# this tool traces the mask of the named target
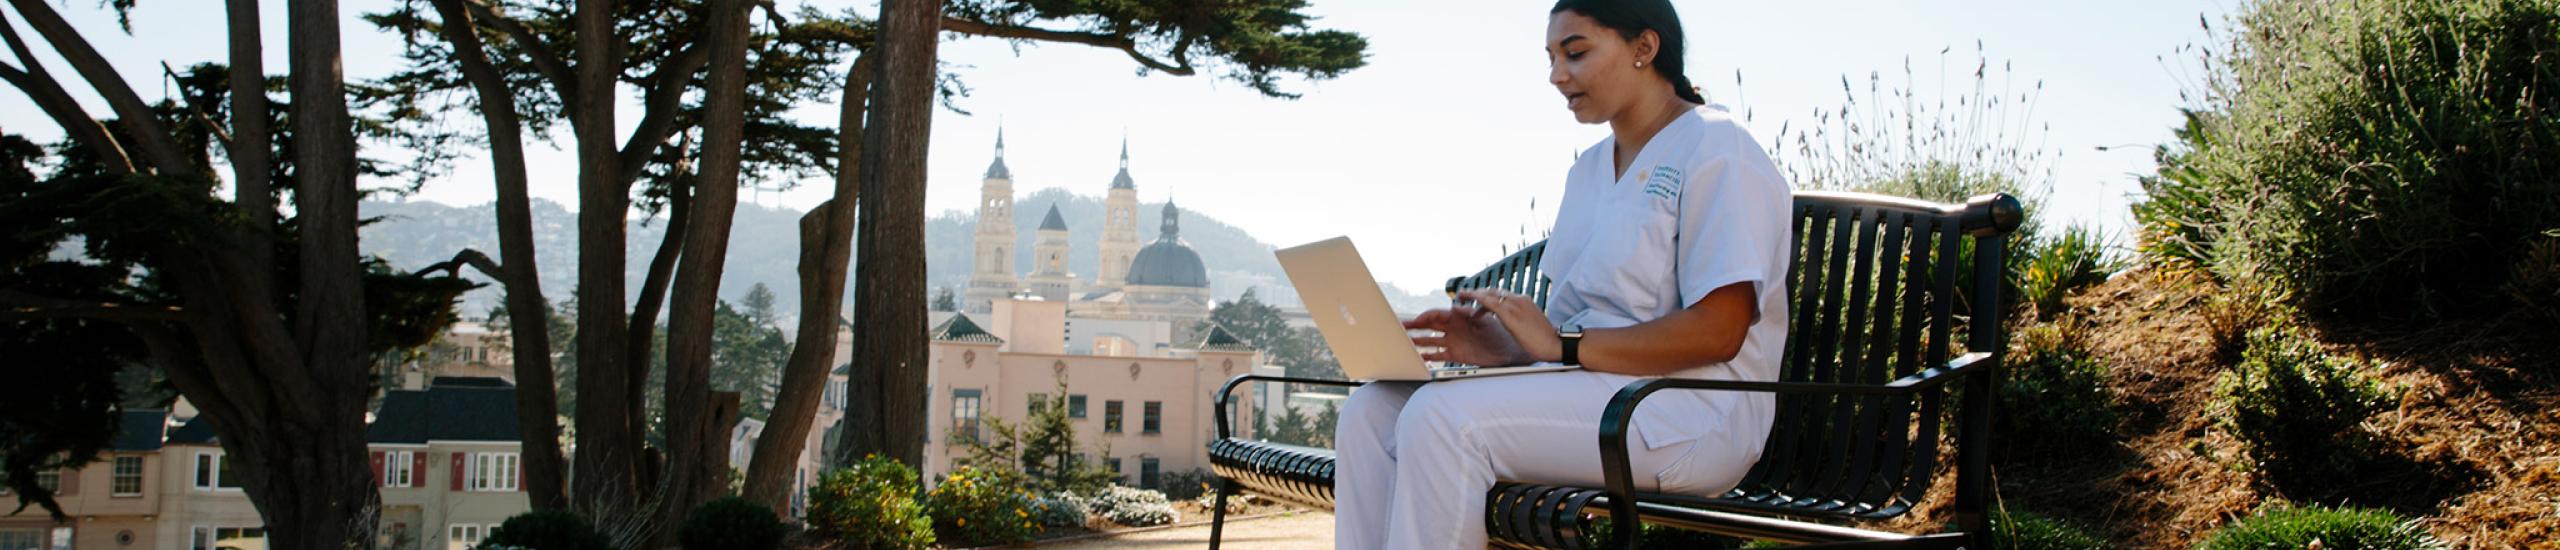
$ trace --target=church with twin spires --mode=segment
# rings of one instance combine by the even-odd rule
[[[1100,272],[1085,278],[1069,271],[1068,256],[1076,243],[1070,242],[1068,222],[1054,204],[1045,213],[1035,235],[1032,264],[1027,271],[1016,266],[1018,234],[1013,216],[1014,192],[1012,174],[1005,163],[1003,137],[1000,129],[993,159],[984,176],[974,238],[975,250],[972,274],[961,305],[962,313],[989,315],[998,301],[1028,299],[1065,303],[1068,319],[1162,322],[1173,341],[1190,341],[1194,325],[1208,317],[1212,305],[1208,272],[1199,254],[1180,238],[1179,211],[1169,200],[1162,209],[1162,221],[1154,240],[1142,246],[1137,231],[1137,190],[1129,169],[1128,147],[1124,138],[1118,174],[1111,180],[1105,200],[1104,229],[1097,244]]]

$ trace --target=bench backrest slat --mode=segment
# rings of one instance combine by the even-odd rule
[[[1907,218],[1903,212],[1866,212],[1870,219],[1859,224],[1859,259],[1873,259],[1859,263],[1851,287],[1851,314],[1842,349],[1843,360],[1848,362],[1843,382],[1878,385],[1890,366],[1883,361],[1892,316],[1893,296],[1899,288],[1896,269],[1900,262],[1899,246]],[[1834,440],[1852,443],[1851,452],[1835,455],[1836,460],[1823,469],[1831,483],[1820,491],[1830,494],[1850,495],[1857,501],[1874,477],[1869,470],[1878,451],[1897,450],[1884,447],[1878,431],[1888,399],[1868,396],[1837,400],[1832,418],[1851,420],[1834,424]]]

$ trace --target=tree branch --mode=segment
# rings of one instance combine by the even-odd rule
[[[118,122],[136,142],[150,165],[166,174],[185,173],[190,167],[173,136],[111,64],[101,55],[43,0],[9,0],[34,29],[106,100],[118,117]]]
[[[43,297],[12,290],[0,290],[0,320],[25,320],[67,318],[82,318],[121,321],[181,321],[183,313],[179,308],[162,306],[144,306],[114,302],[71,300]]]
[[[237,153],[237,149],[232,146],[234,141],[230,132],[221,125],[216,123],[209,115],[192,103],[188,104],[188,112],[211,131],[217,142],[226,152]],[[180,76],[164,61],[159,64],[165,75],[172,80],[179,80]]]
[[[5,17],[0,17],[0,40],[5,40],[8,46],[26,67],[20,69],[0,62],[0,80],[5,80],[28,95],[73,138],[91,149],[112,174],[121,175],[133,172],[134,167],[122,144],[79,104],[43,66]]]
[[[669,285],[681,253],[681,245],[691,227],[690,218],[693,188],[684,182],[688,179],[685,174],[692,170],[690,158],[680,154],[673,164],[674,180],[669,187],[668,223],[661,241],[645,274],[629,322],[628,336],[629,352],[635,357],[649,357],[659,315],[665,303]],[[691,137],[688,133],[680,150],[690,150]]]
[[[572,76],[565,58],[520,23],[502,14],[484,0],[463,0],[475,14],[475,18],[485,23],[521,46],[538,72],[553,84],[561,98],[570,99],[577,98],[577,82]],[[576,110],[563,110],[573,116]]]
[[[777,32],[788,27],[789,23],[786,18],[779,13],[778,7],[773,0],[755,0],[754,5],[762,8],[768,23],[774,26]]]
[[[1019,40],[1031,40],[1079,44],[1123,51],[1135,61],[1151,69],[1178,76],[1190,76],[1196,73],[1185,51],[1189,48],[1178,46],[1174,51],[1175,61],[1170,63],[1150,57],[1139,50],[1135,41],[1127,36],[1105,33],[1065,31],[1026,26],[993,24],[954,17],[943,17],[942,30],[968,35]],[[1189,41],[1186,35],[1183,46],[1187,46]]]
[[[418,276],[441,271],[446,272],[449,277],[459,277],[461,268],[466,265],[501,283],[506,280],[504,269],[483,253],[474,249],[466,248],[457,253],[449,260],[430,265],[412,272]]]
[[[235,202],[250,222],[245,240],[258,244],[245,247],[242,253],[247,266],[273,265],[272,236],[278,214],[275,196],[272,192],[273,139],[263,60],[263,35],[257,0],[227,0],[229,34],[231,133],[227,151],[233,172]],[[249,273],[242,286],[247,299],[255,303],[272,303],[271,295],[276,287],[273,272],[263,270]]]
[[[700,44],[698,35],[693,42],[656,70],[650,77],[651,84],[643,99],[643,115],[637,127],[619,151],[620,180],[627,186],[641,174],[651,156],[674,132],[674,126],[684,93],[695,72],[707,64],[710,52]]]

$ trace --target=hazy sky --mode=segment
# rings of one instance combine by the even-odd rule
[[[1282,247],[1346,234],[1356,240],[1378,278],[1412,289],[1436,289],[1442,280],[1480,267],[1550,224],[1572,155],[1603,137],[1606,127],[1575,124],[1548,83],[1541,45],[1549,2],[1506,0],[1312,0],[1319,26],[1362,33],[1371,41],[1368,66],[1333,81],[1287,85],[1306,96],[1296,102],[1263,98],[1244,86],[1210,77],[1140,76],[1125,55],[1089,47],[961,39],[944,42],[941,53],[975,92],[959,103],[975,116],[936,111],[927,206],[931,212],[971,208],[1001,119],[1018,193],[1056,187],[1099,197],[1107,188],[1125,131],[1139,194],[1147,202],[1173,199]],[[2204,38],[2199,16],[2220,22],[2233,0],[2058,2],[2047,0],[1811,0],[1747,2],[1675,0],[1692,41],[1687,67],[1712,100],[1754,114],[1750,126],[1765,144],[1785,125],[1802,131],[1816,109],[1840,105],[1844,74],[1863,91],[1872,71],[1894,87],[1908,58],[1923,100],[1971,88],[1978,41],[1993,68],[1991,85],[2011,97],[2044,84],[2028,127],[2050,126],[2021,139],[2058,153],[2051,217],[2124,231],[2134,174],[2150,171],[2147,147],[2098,152],[2097,146],[2160,143],[2178,121],[2181,63],[2158,60]],[[115,30],[112,15],[88,0],[56,3],[149,99],[160,95],[157,61],[177,66],[219,59],[225,49],[220,1],[143,1],[132,37]],[[351,78],[377,76],[396,68],[397,39],[353,18],[393,2],[347,1],[346,67]],[[562,143],[532,150],[533,195],[574,206],[574,157]],[[493,197],[486,164],[474,157],[415,198],[457,204],[482,204]],[[53,141],[61,132],[17,91],[0,91],[0,129]],[[745,196],[747,200],[804,208],[825,198],[824,184]],[[282,1],[266,6],[269,70],[284,71]],[[81,82],[71,83],[95,115],[108,112]],[[831,125],[835,108],[811,106],[804,117]],[[54,73],[72,79],[68,64],[47,59]],[[455,125],[477,125],[475,114],[455,112]],[[637,108],[625,107],[622,127],[633,125]],[[872,6],[868,1],[814,4]]]

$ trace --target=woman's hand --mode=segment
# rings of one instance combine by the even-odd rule
[[[1558,332],[1548,319],[1541,306],[1528,297],[1496,289],[1459,292],[1460,299],[1474,302],[1478,308],[1497,318],[1510,337],[1528,357],[1524,362],[1561,361],[1562,343]]]
[[[1460,297],[1476,304],[1428,311],[1405,323],[1405,328],[1435,331],[1440,334],[1413,338],[1416,346],[1441,349],[1423,354],[1426,360],[1485,366],[1504,366],[1554,360],[1562,353],[1560,340],[1541,309],[1531,300],[1505,292],[1488,290],[1461,292]]]

